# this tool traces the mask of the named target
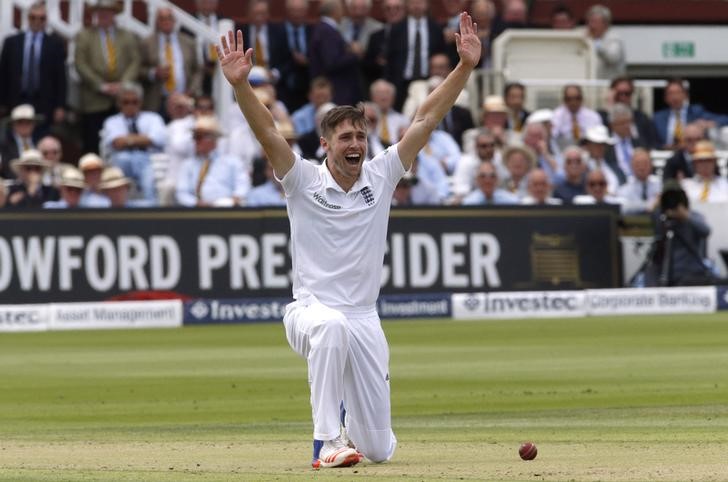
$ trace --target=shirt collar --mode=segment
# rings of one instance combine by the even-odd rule
[[[323,174],[324,180],[324,186],[326,190],[331,189],[344,193],[346,193],[333,177],[328,167],[327,168],[328,158],[319,167],[319,168]],[[357,192],[367,187],[371,188],[372,185],[368,174],[368,170],[364,168],[366,160],[362,167],[359,178],[355,182],[349,192]]]
[[[337,22],[332,18],[327,16],[322,16],[321,19],[322,22],[327,24],[333,27],[334,28],[338,29],[339,26]]]

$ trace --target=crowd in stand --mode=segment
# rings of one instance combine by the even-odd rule
[[[74,65],[79,77],[77,110],[67,109],[66,43],[56,34],[48,32],[45,2],[35,2],[28,11],[28,29],[4,39],[0,61],[0,108],[8,120],[0,144],[0,207],[61,207],[236,206],[284,205],[284,196],[247,124],[237,108],[228,119],[215,119],[211,87],[217,59],[214,46],[194,39],[179,29],[172,9],[162,7],[155,12],[156,32],[143,40],[114,24],[122,5],[115,0],[100,0],[91,7],[94,21],[75,38]],[[665,179],[677,179],[692,202],[728,201],[728,182],[718,174],[716,149],[706,136],[709,129],[728,125],[728,118],[691,104],[685,82],[671,79],[665,89],[665,108],[650,117],[634,107],[634,82],[625,75],[624,45],[610,29],[611,13],[603,4],[590,7],[580,28],[568,9],[560,6],[553,11],[552,28],[581,29],[594,45],[599,78],[611,80],[608,105],[598,112],[585,106],[583,89],[577,84],[564,85],[559,107],[526,112],[527,87],[512,81],[501,94],[486,97],[475,120],[467,90],[463,92],[396,189],[393,205],[465,205],[510,204],[545,205],[613,203],[629,214],[653,211]],[[271,22],[267,0],[250,0],[242,29],[246,46],[254,48],[255,66],[248,79],[293,148],[311,162],[323,162],[318,125],[322,116],[335,105],[363,103],[369,124],[368,155],[372,156],[398,141],[421,101],[453,68],[458,13],[466,8],[478,24],[484,49],[479,69],[490,69],[492,40],[507,29],[528,27],[528,10],[525,0],[439,0],[448,16],[443,24],[432,18],[428,0],[382,0],[383,23],[371,17],[371,0],[322,0],[315,23],[308,22],[308,0],[286,0],[286,21]],[[215,30],[218,23],[217,0],[196,0],[197,17]],[[653,173],[651,149],[673,149],[660,178]]]

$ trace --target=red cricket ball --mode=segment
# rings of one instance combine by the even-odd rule
[[[531,442],[525,442],[520,445],[519,452],[520,457],[524,460],[532,460],[536,458],[538,452],[535,444]]]

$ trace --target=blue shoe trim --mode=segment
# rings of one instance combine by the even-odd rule
[[[344,402],[342,401],[340,404],[340,419],[341,425],[345,427],[345,422],[346,410],[344,406]]]
[[[324,442],[325,441],[314,439],[313,442],[313,457],[312,462],[316,462],[319,458],[320,452],[323,446]]]

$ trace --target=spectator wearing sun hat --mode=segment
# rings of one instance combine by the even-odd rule
[[[183,161],[177,178],[176,197],[178,204],[189,207],[222,206],[231,206],[241,204],[244,200],[251,186],[250,172],[243,168],[240,158],[221,153],[217,149],[218,140],[223,134],[218,122],[213,116],[202,116],[196,119],[193,129],[193,136],[195,143],[195,155]]]
[[[130,199],[129,195],[132,184],[132,180],[124,175],[124,172],[119,168],[115,166],[109,166],[104,169],[102,173],[99,188],[104,195],[109,199],[111,208],[134,208],[153,207],[154,203],[145,199]]]
[[[588,128],[581,142],[589,157],[587,163],[589,171],[599,170],[603,172],[608,184],[607,192],[613,195],[617,193],[620,185],[626,182],[626,176],[614,162],[610,163],[606,155],[608,149],[612,149],[614,142],[605,125],[598,125]],[[610,159],[615,159],[611,155]]]
[[[62,171],[59,182],[60,199],[56,201],[46,201],[42,206],[47,209],[64,209],[81,207],[81,200],[83,192],[86,186],[82,172],[73,166],[67,166]]]
[[[717,155],[713,143],[709,141],[705,140],[697,142],[692,158],[694,171],[694,176],[690,178],[686,178],[682,179],[681,184],[687,195],[691,203],[702,203],[723,202],[728,201],[728,181],[724,178],[716,174]]]
[[[42,180],[44,170],[48,167],[48,163],[44,161],[40,152],[36,150],[26,150],[19,158],[12,161],[11,166],[17,177],[15,183],[10,186],[7,196],[7,204],[9,207],[22,208],[33,208],[42,207],[43,203],[47,201],[59,200],[59,193],[57,189],[51,186],[43,185]]]
[[[10,167],[9,161],[20,157],[23,152],[31,149],[35,149],[35,140],[34,133],[37,123],[42,120],[42,116],[36,114],[34,107],[29,104],[22,104],[17,106],[11,111],[10,120],[10,128],[6,134],[4,142],[0,147],[0,177],[7,179],[11,179],[15,178],[15,173]]]
[[[96,153],[88,153],[80,158],[78,165],[79,169],[83,175],[85,184],[85,188],[81,197],[80,206],[88,208],[106,208],[110,206],[110,200],[100,192],[101,175],[106,166],[103,160]]]

